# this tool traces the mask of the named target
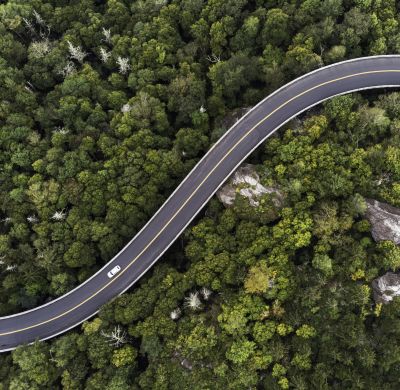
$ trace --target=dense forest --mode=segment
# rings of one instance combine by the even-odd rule
[[[252,106],[281,85],[310,70],[345,59],[368,55],[400,52],[399,7],[394,0],[42,0],[10,0],[0,5],[0,316],[27,310],[65,293],[84,281],[116,254],[146,222],[201,157],[224,132],[236,110]],[[249,157],[263,185],[278,187],[284,196],[284,205],[277,210],[270,194],[264,194],[256,207],[239,194],[231,207],[226,207],[215,196],[177,242],[133,288],[104,307],[97,316],[62,336],[0,355],[0,390],[45,389],[127,389],[398,389],[400,385],[400,299],[385,305],[374,303],[370,282],[380,274],[400,269],[400,248],[390,241],[374,242],[365,216],[365,198],[375,198],[400,208],[400,92],[382,90],[337,97],[293,120]]]

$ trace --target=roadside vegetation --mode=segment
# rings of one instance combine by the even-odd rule
[[[71,290],[110,260],[148,220],[211,145],[226,131],[225,118],[238,108],[251,107],[281,85],[310,70],[345,59],[368,55],[400,52],[399,11],[395,1],[355,0],[255,1],[235,0],[126,0],[22,1],[12,0],[0,6],[0,315],[12,314],[42,304]],[[215,196],[182,236],[134,288],[104,307],[98,316],[62,336],[0,355],[0,390],[41,389],[300,389],[399,389],[400,356],[400,301],[396,298],[389,305],[374,304],[370,282],[384,272],[400,268],[400,249],[389,241],[374,243],[365,217],[365,197],[378,199],[400,208],[400,92],[380,91],[336,97],[288,124],[247,159],[255,166],[263,185],[277,187],[284,195],[284,206],[277,211],[269,194],[264,194],[256,207],[239,194],[231,207],[225,207]]]

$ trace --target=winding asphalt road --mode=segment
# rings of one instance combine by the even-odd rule
[[[342,62],[313,71],[291,82],[264,99],[232,126],[199,162],[157,212],[135,237],[104,267],[85,282],[67,294],[42,306],[18,314],[0,318],[0,351],[12,350],[19,345],[53,337],[74,327],[98,312],[101,306],[133,285],[160,257],[176,239],[222,184],[245,158],[261,143],[290,119],[309,108],[333,96],[364,89],[400,86],[400,55],[368,57]],[[107,272],[118,264],[122,270],[111,279],[107,277]]]

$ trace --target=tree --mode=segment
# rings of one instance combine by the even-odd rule
[[[179,151],[184,157],[189,158],[196,157],[199,153],[199,152],[203,151],[205,147],[208,143],[208,138],[203,134],[200,131],[189,128],[182,128],[177,132],[175,141],[173,142]]]
[[[176,123],[180,125],[184,123],[189,123],[191,116],[194,112],[199,110],[202,105],[205,104],[205,85],[190,68],[186,63],[182,64],[180,74],[172,80],[168,88],[169,95],[168,102],[168,109],[173,112],[177,113]]]
[[[64,256],[64,260],[67,265],[72,268],[78,267],[89,266],[93,265],[95,262],[94,256],[93,249],[90,245],[85,245],[80,242],[74,242],[67,250]]]
[[[193,363],[197,361],[204,361],[205,363],[209,363],[213,360],[212,353],[217,345],[218,338],[214,328],[205,326],[201,324],[197,324],[187,336],[182,335],[177,339],[176,344],[179,352],[183,358],[187,358]]]
[[[270,44],[274,46],[278,46],[283,44],[287,44],[290,36],[289,21],[289,17],[282,9],[278,8],[273,8],[268,10],[266,17],[265,22],[263,29],[261,33],[262,41],[265,45]]]
[[[242,364],[247,361],[254,351],[255,347],[255,343],[248,340],[242,340],[233,343],[230,348],[227,352],[226,355],[228,359],[237,364]]]
[[[365,55],[400,51],[400,34],[396,2],[321,0],[283,1],[208,0],[165,0],[110,1],[48,2],[37,0],[31,3],[9,2],[0,5],[0,160],[0,315],[7,315],[45,303],[47,299],[65,293],[90,276],[116,254],[139,231],[207,149],[224,133],[225,114],[253,105],[295,77],[325,64]],[[374,243],[364,213],[363,196],[378,198],[399,207],[399,174],[400,116],[398,94],[382,91],[381,96],[367,92],[337,97],[295,119],[248,158],[257,166],[262,185],[280,189],[285,204],[275,208],[272,195],[260,196],[258,208],[251,206],[246,198],[238,196],[234,207],[226,208],[214,196],[192,225],[135,287],[103,307],[94,319],[58,338],[0,355],[0,389],[70,389],[265,388],[269,389],[398,388],[399,337],[398,298],[384,306],[374,303],[370,281],[390,269],[398,269],[398,248],[391,242]],[[195,310],[185,307],[185,297]]]
[[[314,43],[312,38],[304,38],[301,33],[295,37],[293,45],[291,45],[286,53],[285,62],[285,67],[289,72],[293,72],[295,74],[305,73],[310,71],[322,65],[322,61],[320,56],[313,52],[314,47]]]
[[[262,261],[255,266],[251,267],[248,273],[248,275],[244,283],[244,287],[247,293],[261,293],[265,292],[273,285],[274,273],[272,270],[267,267],[266,261]]]
[[[221,61],[214,64],[210,67],[209,76],[214,90],[214,94],[220,94],[231,100],[232,105],[235,101],[236,94],[243,88],[248,86],[252,82],[258,79],[258,69],[259,63],[255,57],[249,57],[242,54],[234,55],[227,61]]]
[[[51,386],[55,383],[57,376],[57,371],[54,365],[50,361],[50,356],[48,346],[42,343],[36,343],[32,346],[18,348],[13,354],[13,362],[19,366],[21,370],[20,378],[19,381],[26,381],[33,386]],[[11,387],[18,386],[16,380],[12,380],[10,384]]]
[[[323,272],[324,274],[329,275],[332,273],[332,261],[329,256],[325,254],[320,254],[318,253],[313,257],[312,262],[313,267]]]
[[[251,15],[244,21],[242,26],[237,32],[231,41],[231,46],[236,50],[234,51],[241,50],[248,50],[252,45],[254,39],[256,39],[259,32],[260,24],[260,18],[254,15]]]
[[[381,241],[377,246],[383,257],[380,258],[379,262],[381,266],[385,269],[390,269],[396,271],[400,266],[400,250],[393,242],[389,241]]]
[[[137,354],[136,350],[130,345],[126,345],[121,348],[114,351],[112,359],[112,363],[117,367],[125,366],[128,365],[132,365],[135,361]]]

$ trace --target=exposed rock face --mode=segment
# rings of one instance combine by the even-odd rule
[[[366,199],[367,208],[365,216],[372,226],[371,233],[375,241],[389,240],[392,241],[398,245],[400,244],[400,209],[394,207],[388,204],[371,199]]]
[[[237,194],[238,193],[249,199],[250,206],[257,207],[259,204],[258,197],[266,193],[274,194],[273,200],[274,206],[280,208],[283,204],[283,195],[277,188],[271,187],[265,187],[260,184],[259,176],[251,164],[246,164],[238,169],[233,175],[229,183],[224,186],[217,192],[217,196],[224,205],[228,207],[233,204]]]
[[[376,303],[387,303],[393,300],[393,297],[400,295],[400,275],[391,272],[387,272],[386,274],[373,280],[372,284],[373,290],[374,299]]]

